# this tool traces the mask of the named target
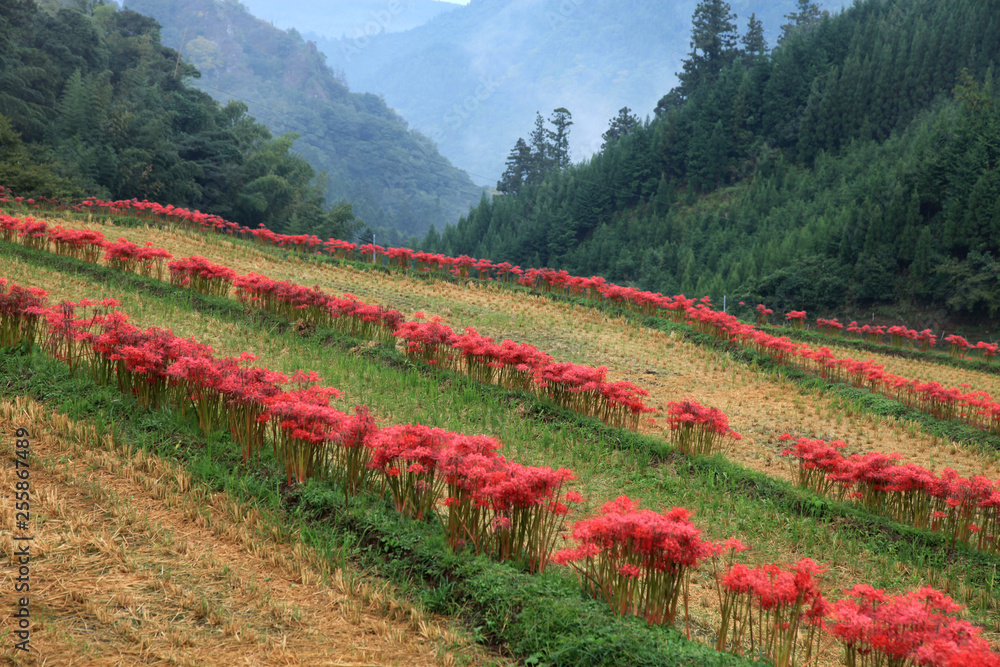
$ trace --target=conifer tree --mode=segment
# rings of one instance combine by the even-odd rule
[[[612,143],[629,133],[639,125],[639,117],[631,113],[631,109],[626,106],[620,109],[617,116],[611,119],[609,128],[602,136],[603,142],[601,146],[602,150]]]
[[[568,141],[569,127],[573,124],[572,115],[564,106],[554,110],[549,120],[554,129],[546,131],[549,142],[549,149],[551,162],[550,167],[556,169],[562,169],[569,166],[570,162],[569,145]]]
[[[749,17],[747,31],[742,37],[741,40],[743,47],[743,58],[748,68],[766,58],[768,51],[768,46],[764,34],[762,23],[753,12]]]
[[[506,194],[517,194],[529,179],[532,165],[532,151],[523,138],[519,138],[510,153],[506,161],[506,169],[497,185],[497,190]]]
[[[798,0],[797,5],[797,11],[785,15],[785,18],[789,20],[789,23],[782,26],[782,33],[778,40],[779,45],[783,44],[788,38],[797,33],[809,31],[818,24],[823,14],[819,6],[810,0]]]
[[[732,12],[729,3],[722,0],[702,0],[697,6],[692,19],[691,51],[688,58],[683,61],[683,71],[677,74],[681,83],[679,87],[683,96],[687,97],[700,86],[714,81],[723,68],[735,58],[738,37],[735,22],[736,14]]]

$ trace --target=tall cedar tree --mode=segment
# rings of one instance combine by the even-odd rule
[[[753,12],[749,17],[747,31],[743,36],[741,40],[743,47],[743,58],[748,68],[763,60],[767,56],[768,50],[768,46],[764,34],[762,23]]]
[[[530,135],[530,144],[520,137],[506,160],[507,168],[497,184],[497,191],[506,194],[516,194],[526,186],[540,184],[550,172],[567,168],[570,163],[568,137],[569,129],[572,124],[572,114],[566,109],[561,107],[554,110],[549,120],[552,129],[546,128],[542,116],[536,112],[535,127]]]
[[[601,146],[602,150],[606,148],[608,144],[612,143],[624,136],[628,134],[639,125],[639,120],[638,116],[634,115],[629,107],[625,106],[620,109],[617,116],[611,119],[609,129],[601,135],[604,142]]]
[[[790,13],[784,16],[791,22],[782,26],[782,33],[778,39],[778,44],[781,45],[790,37],[795,34],[801,32],[807,32],[818,24],[823,14],[820,8],[816,3],[809,0],[798,0],[797,7],[797,11]]]
[[[698,5],[692,18],[691,52],[688,59],[683,61],[683,71],[677,74],[680,81],[680,92],[685,97],[689,97],[698,87],[715,81],[722,69],[733,61],[737,52],[738,33],[735,21],[737,17],[731,10],[730,5],[722,0],[703,0]]]

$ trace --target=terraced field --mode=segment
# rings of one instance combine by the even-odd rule
[[[726,345],[711,344],[682,325],[665,325],[624,312],[471,280],[450,280],[327,260],[166,225],[53,217],[49,222],[165,249],[177,258],[198,255],[243,275],[253,272],[396,309],[408,320],[423,312],[458,331],[472,326],[482,335],[530,344],[560,361],[607,368],[608,381],[629,381],[648,391],[645,403],[662,411],[641,422],[637,434],[549,408],[544,396],[504,389],[407,360],[403,343],[363,342],[257,316],[232,298],[210,300],[185,289],[0,241],[0,276],[12,284],[45,289],[50,301],[114,298],[135,327],[159,326],[209,345],[218,358],[252,352],[257,364],[288,374],[307,368],[344,394],[331,404],[346,413],[356,404],[366,405],[379,426],[418,424],[499,439],[504,456],[523,465],[573,469],[573,489],[584,497],[569,519],[593,516],[605,502],[624,494],[655,510],[686,506],[706,539],[737,538],[751,547],[738,558],[749,565],[795,562],[806,556],[826,566],[822,588],[832,598],[860,583],[895,593],[934,585],[968,608],[963,613],[994,642],[1000,637],[997,553],[955,545],[938,533],[893,523],[857,507],[797,490],[782,434],[845,441],[849,452],[883,452],[939,472],[949,467],[964,477],[1000,478],[1000,438],[985,434],[974,447],[910,419],[878,416],[865,401],[767,365],[747,362]],[[40,658],[59,661],[84,647],[80,662],[175,661],[316,661],[337,653],[337,664],[525,661],[586,663],[559,635],[497,627],[497,618],[530,618],[530,605],[524,600],[499,613],[481,610],[487,593],[462,592],[455,572],[437,580],[426,565],[408,563],[390,534],[373,544],[356,518],[340,524],[330,510],[303,512],[323,485],[288,486],[268,451],[260,464],[245,466],[231,450],[224,458],[227,471],[206,471],[202,462],[233,443],[151,417],[128,428],[153,432],[153,453],[131,446],[102,446],[74,434],[81,428],[109,429],[110,417],[93,404],[15,377],[30,372],[33,357],[9,352],[3,368],[6,430],[26,423],[46,437],[36,440],[36,525],[41,545],[36,576],[55,583],[38,598],[45,611],[35,636]],[[728,442],[721,456],[689,459],[672,451],[665,409],[683,398],[721,409],[742,439]],[[695,642],[714,647],[720,612],[713,570],[707,565],[690,580],[689,621],[678,624]],[[992,374],[888,356],[868,355],[896,374],[1000,394],[1000,380]],[[271,523],[226,494],[249,480],[274,489]],[[677,634],[622,620],[622,635],[673,647]],[[551,564],[536,578],[562,591],[577,584],[570,569]],[[308,538],[314,519],[343,531],[329,549]],[[841,664],[841,647],[824,640],[819,665]],[[288,535],[252,537],[260,526],[297,525]],[[171,462],[168,442],[200,452]],[[67,413],[82,426],[59,429],[53,411]],[[159,566],[176,573],[162,584],[150,574]],[[576,595],[575,603],[600,606]],[[108,517],[97,531],[95,517]]]

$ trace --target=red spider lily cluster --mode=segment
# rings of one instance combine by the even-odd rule
[[[975,348],[963,337],[956,334],[948,335],[944,340],[949,344],[949,354],[957,358],[964,358],[970,348]]]
[[[900,522],[941,532],[950,537],[952,543],[961,542],[976,548],[991,551],[1000,551],[1000,480],[994,481],[982,476],[964,478],[951,469],[946,469],[939,475],[919,465],[898,463],[901,455],[874,453],[845,456],[840,452],[846,445],[840,441],[829,442],[801,437],[782,454],[792,458],[797,484],[818,494],[856,501],[870,511]],[[785,434],[781,439],[792,440],[792,436]]]
[[[820,577],[825,570],[807,557],[787,567],[771,564],[753,568],[737,562],[718,581],[722,617],[716,648],[740,653],[748,645],[750,655],[761,654],[770,659],[776,667],[799,664],[808,665],[818,652],[824,618],[828,610],[828,604],[820,591]]]
[[[856,322],[851,322],[847,328],[847,332],[857,334],[860,339],[875,343],[882,343],[885,336],[889,335],[889,343],[895,348],[903,348],[909,345],[913,349],[926,352],[936,345],[937,337],[928,329],[918,331],[901,326],[893,326],[887,327],[879,325],[875,326],[865,325],[859,327]],[[997,344],[979,341],[974,345],[961,335],[953,334],[946,337],[944,341],[949,344],[948,352],[952,357],[965,359],[971,351],[978,351],[983,359],[992,362],[997,355],[998,348]]]
[[[806,311],[790,311],[786,314],[786,318],[791,324],[794,330],[801,330],[805,328]]]
[[[655,411],[640,400],[649,392],[627,381],[607,382],[605,367],[591,367],[565,362],[557,362],[531,345],[505,340],[499,344],[470,327],[460,336],[436,317],[426,321],[408,321],[401,324],[394,334],[406,343],[406,352],[409,356],[438,366],[463,372],[480,381],[522,390],[530,388],[561,406],[601,420],[614,426],[636,429],[642,414]]]
[[[844,329],[844,325],[837,320],[837,318],[827,319],[821,318],[817,318],[817,328],[820,330],[832,335],[839,335]]]
[[[825,629],[838,639],[845,649],[845,664],[849,667],[874,667],[884,665],[950,667],[995,667],[1000,664],[1000,657],[991,651],[988,642],[980,637],[981,629],[953,616],[961,607],[945,594],[928,587],[898,595],[889,595],[868,585],[858,585],[848,591],[845,597],[833,603],[824,621]]]
[[[29,348],[35,343],[39,316],[35,310],[44,306],[47,295],[45,291],[39,288],[25,288],[0,278],[0,348],[9,348],[24,344]]]
[[[119,238],[118,241],[105,244],[105,261],[109,267],[128,272],[135,272],[141,275],[162,280],[164,273],[164,263],[173,257],[170,253],[163,249],[152,247],[152,242],[147,242],[144,246],[140,246],[123,238]]]
[[[66,229],[59,225],[49,229],[46,222],[36,220],[32,217],[20,218],[0,214],[0,234],[5,241],[19,240],[24,246],[47,251],[50,241],[56,254],[68,256],[95,264],[102,255],[110,267],[162,279],[164,262],[172,257],[166,250],[151,247],[151,242],[141,247],[122,238],[113,243],[106,241],[101,232],[84,229]]]
[[[671,443],[684,455],[711,455],[720,450],[726,438],[739,440],[743,437],[729,427],[727,416],[717,408],[707,408],[692,400],[688,399],[680,402],[670,401],[667,407],[668,421],[671,431]]]
[[[353,259],[354,254],[358,247],[358,244],[352,242],[335,239],[331,239],[323,244],[330,254],[339,259]]]
[[[792,365],[825,378],[845,382],[883,394],[910,407],[921,410],[945,420],[956,419],[978,428],[1000,434],[1000,405],[986,392],[944,387],[936,382],[921,382],[886,372],[884,365],[876,364],[873,360],[861,361],[848,357],[837,359],[826,346],[815,350],[807,344],[794,342],[787,337],[779,337],[742,322],[734,316],[714,310],[704,302],[691,305],[690,301],[677,296],[676,303],[685,303],[683,311],[685,318],[701,331],[710,333],[720,339],[754,349],[779,363]]]
[[[453,549],[466,545],[495,559],[523,562],[532,571],[544,571],[554,540],[562,532],[570,504],[582,502],[578,493],[563,490],[564,484],[576,478],[570,470],[525,466],[508,460],[496,453],[502,443],[485,436],[470,436],[420,425],[401,425],[382,429],[372,438],[370,466],[381,473],[399,511],[419,520],[443,504],[446,509],[441,520]]]
[[[332,327],[358,338],[389,340],[404,318],[398,311],[362,302],[352,295],[346,294],[341,298],[326,294],[317,287],[307,288],[288,281],[275,281],[259,274],[251,273],[245,276],[237,276],[233,282],[237,299],[246,306],[262,309],[291,320],[301,320],[314,325]]]
[[[571,536],[579,545],[556,552],[553,562],[572,566],[578,574],[584,590],[594,597],[605,600],[619,614],[635,614],[654,624],[675,623],[680,599],[686,597],[690,572],[702,562],[729,547],[730,543],[718,544],[701,539],[700,532],[690,520],[691,512],[677,507],[662,513],[639,508],[639,502],[623,496],[604,504],[598,516],[575,522]]]
[[[212,263],[203,257],[192,256],[173,261],[168,264],[171,285],[182,287],[186,287],[200,293],[222,297],[228,296],[229,290],[237,274],[230,268]]]
[[[102,255],[106,242],[101,232],[83,229],[64,229],[60,225],[48,230],[48,235],[53,244],[55,254],[72,257],[90,263],[97,263]]]
[[[757,326],[762,326],[768,324],[771,316],[773,313],[773,309],[766,308],[763,304],[758,304],[756,307],[756,322]]]
[[[42,250],[46,249],[48,244],[48,231],[46,222],[27,217],[17,227],[17,234],[21,243],[27,247]]]
[[[285,234],[276,234],[262,225],[257,229],[251,229],[239,226],[235,227],[234,231],[251,236],[259,243],[263,245],[273,245],[298,251],[306,252],[316,249],[324,243],[320,238],[314,235],[304,234],[289,235]]]

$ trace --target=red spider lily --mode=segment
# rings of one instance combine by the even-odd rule
[[[110,299],[99,302],[84,299],[78,302],[63,301],[51,307],[33,306],[25,309],[25,314],[44,317],[48,325],[48,329],[42,340],[42,348],[68,365],[72,374],[83,363],[90,358],[92,351],[89,344],[94,338],[91,328],[100,323],[109,310],[117,306],[118,302]]]
[[[837,320],[837,318],[833,318],[828,320],[823,318],[817,318],[817,328],[828,333],[836,335],[844,330],[844,325]]]
[[[686,594],[690,570],[725,547],[700,539],[700,531],[689,521],[690,511],[678,507],[662,513],[641,509],[638,502],[622,496],[602,506],[599,516],[575,522],[571,535],[579,546],[562,550],[553,556],[553,562],[573,565],[587,594],[606,600],[618,614],[636,614],[653,624],[674,623],[680,598]]]
[[[365,405],[355,405],[354,414],[349,417],[336,440],[332,455],[332,463],[337,474],[337,478],[341,485],[347,498],[369,487],[373,469],[370,465],[373,441],[378,429],[374,419]]]
[[[719,580],[722,617],[716,650],[726,650],[729,639],[735,652],[740,652],[748,639],[750,655],[762,654],[779,667],[797,664],[809,664],[819,650],[820,630],[828,606],[820,590],[820,577],[825,570],[808,557],[785,568],[772,564],[752,569],[741,563],[734,564]],[[800,639],[799,630],[802,625],[806,626],[805,639]]]
[[[281,385],[289,383],[290,379],[282,373],[263,368],[241,366],[221,380],[218,390],[224,398],[228,409],[227,413],[229,428],[234,441],[241,445],[244,463],[249,462],[250,458],[259,453],[265,444],[266,419],[264,415],[269,401],[282,392]]]
[[[777,337],[742,323],[734,317],[712,310],[703,304],[694,304],[682,295],[672,300],[671,308],[676,312],[680,304],[684,304],[684,316],[701,330],[738,344],[751,347],[780,363],[797,363],[805,370],[817,372],[824,376],[882,393],[909,406],[925,411],[941,419],[958,419],[977,427],[1000,433],[1000,403],[995,402],[989,394],[942,387],[937,383],[919,383],[885,371],[884,366],[876,364],[871,360],[861,361],[849,358],[836,358],[825,348],[815,350],[803,343],[795,343],[784,337]],[[861,332],[879,340],[885,333],[884,327],[858,327],[853,321],[847,330]],[[929,331],[915,334],[915,340],[925,340],[927,345],[932,344],[933,338]]]
[[[177,382],[177,400],[181,407],[182,414],[189,401],[193,403],[201,426],[207,438],[226,417],[228,412],[224,387],[231,387],[233,383],[233,376],[237,375],[245,362],[252,361],[255,357],[248,353],[244,353],[238,358],[217,360],[206,354],[185,355],[178,358],[165,369],[164,374]]]
[[[403,320],[402,314],[395,310],[385,308],[380,305],[365,304],[352,295],[345,293],[342,299],[329,298],[326,305],[327,311],[331,319],[331,326],[338,327],[349,335],[361,338],[387,341],[391,340]]]
[[[17,228],[17,233],[20,239],[21,243],[27,247],[46,251],[48,243],[47,223],[43,221],[37,220],[32,217],[27,217],[22,220]]]
[[[506,261],[492,266],[498,280],[504,283],[515,282],[523,272],[520,267],[512,265]]]
[[[945,342],[949,343],[949,354],[956,358],[965,358],[967,351],[972,347],[968,341],[963,337],[953,333],[945,338]]]
[[[13,242],[17,236],[17,234],[23,224],[22,220],[16,217],[7,215],[0,213],[0,237],[6,242]]]
[[[268,400],[266,411],[261,418],[271,423],[275,455],[285,466],[287,483],[302,482],[311,477],[328,478],[334,472],[331,468],[334,455],[332,448],[345,437],[352,427],[351,417],[329,405],[329,400],[341,394],[335,389],[314,385],[278,394]],[[312,379],[306,376],[301,376],[304,385]],[[297,375],[291,378],[294,383]]]
[[[773,313],[772,309],[767,308],[762,304],[758,304],[756,307],[757,316],[756,321],[757,326],[762,326],[768,324],[770,317]]]
[[[255,273],[242,276],[235,276],[232,282],[237,300],[249,307],[257,307],[291,320],[302,320],[314,325],[329,325],[332,320],[329,308],[330,298],[317,288],[308,288],[286,281],[279,282]]]
[[[671,443],[684,455],[710,455],[716,452],[726,437],[736,440],[742,439],[741,435],[730,429],[726,415],[716,408],[707,408],[692,400],[688,399],[680,402],[671,401],[668,405],[667,413],[671,431]]]
[[[48,234],[54,245],[56,254],[72,257],[90,263],[97,263],[106,242],[102,233],[98,231],[71,229],[66,229],[58,226],[52,229],[48,230]]]
[[[148,277],[155,275],[158,280],[162,279],[163,267],[163,262],[173,257],[166,250],[152,247],[151,242],[142,247],[123,238],[119,238],[116,242],[105,244],[105,260],[109,267],[128,272],[137,272]]]
[[[998,349],[998,345],[979,341],[975,347],[976,349],[980,350],[982,355],[987,361],[992,362],[997,355]]]
[[[930,329],[925,329],[917,334],[916,340],[918,344],[919,349],[923,351],[927,351],[936,344],[936,336],[932,333]]]
[[[0,348],[8,348],[23,345],[30,349],[36,341],[39,317],[45,312],[47,293],[39,288],[25,288],[0,278]]]
[[[789,311],[786,315],[786,318],[791,324],[794,330],[799,330],[805,329],[806,311]]]
[[[562,532],[569,503],[581,502],[579,495],[572,492],[563,494],[562,489],[566,482],[576,478],[569,470],[524,466],[507,460],[482,447],[472,451],[460,442],[457,447],[448,443],[438,468],[445,472],[449,495],[447,500],[449,536],[451,542],[469,541],[480,553],[487,553],[499,560],[523,561],[531,571],[544,571],[552,547],[558,535]]]
[[[893,347],[901,348],[910,340],[915,340],[917,336],[917,332],[898,325],[889,327],[887,331],[890,337],[890,342]]]
[[[952,616],[962,608],[945,594],[928,587],[898,595],[891,595],[867,585],[859,585],[846,592],[846,597],[833,603],[825,622],[826,629],[843,643],[845,648],[845,664],[851,667],[866,667],[878,665],[939,665],[943,667],[953,665],[956,655],[970,661],[957,664],[977,665],[998,664],[998,657],[991,651],[988,643],[979,636],[981,629]]]
[[[822,495],[829,495],[858,502],[874,513],[921,528],[927,528],[947,534],[952,542],[962,542],[979,549],[1000,550],[1000,483],[981,476],[963,478],[951,469],[945,469],[940,476],[925,468],[912,464],[898,465],[899,455],[874,453],[846,457],[840,452],[845,443],[799,438],[793,447],[785,450],[782,455],[793,457],[797,484]],[[782,439],[792,439],[786,433]]]
[[[452,329],[446,325],[441,323],[441,318],[435,317],[429,322],[408,321],[401,323],[394,332],[395,336],[406,342],[406,354],[412,358],[423,360],[427,363],[441,367],[450,367],[454,359],[450,349],[452,344],[456,339],[456,335]]]
[[[485,384],[493,383],[498,370],[503,366],[498,360],[502,349],[489,337],[482,336],[472,327],[468,327],[462,335],[454,335],[449,345],[461,352],[460,358],[463,365],[464,372],[478,381]]]
[[[372,456],[369,466],[383,474],[386,485],[390,488],[397,511],[419,520],[432,511],[441,496],[445,479],[437,473],[437,465],[444,452],[450,437],[450,433],[442,429],[418,425],[399,425],[382,429],[371,439]]]
[[[203,294],[224,297],[228,295],[230,287],[237,275],[231,268],[214,264],[202,257],[192,256],[171,262],[167,265],[171,275],[171,284],[175,286],[186,287]]]
[[[370,244],[363,244],[359,249],[362,255],[371,255],[371,261],[374,265],[375,259],[376,255],[384,255],[386,249],[380,245]]]
[[[394,265],[401,269],[405,270],[409,268],[414,252],[412,249],[407,248],[390,248],[386,250],[385,255],[388,259],[391,265]]]
[[[330,254],[339,259],[351,259],[358,247],[358,244],[346,241],[335,239],[330,239],[324,244]]]

